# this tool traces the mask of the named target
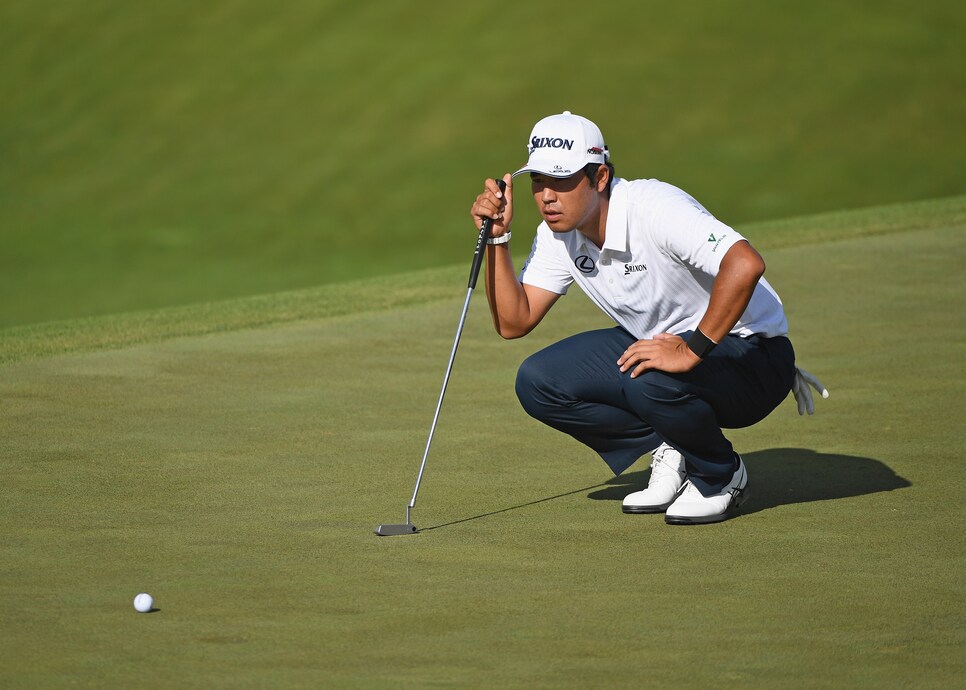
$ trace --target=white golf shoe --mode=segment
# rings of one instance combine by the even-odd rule
[[[685,473],[685,463],[682,455],[667,444],[662,444],[652,453],[651,472],[647,488],[630,494],[623,499],[622,509],[624,513],[662,513],[673,501],[684,483]]]
[[[739,506],[747,500],[749,493],[747,488],[748,476],[744,463],[736,453],[738,467],[729,483],[718,492],[710,496],[705,496],[695,487],[691,481],[687,481],[676,500],[666,509],[665,523],[675,525],[705,524],[723,521],[735,515]]]

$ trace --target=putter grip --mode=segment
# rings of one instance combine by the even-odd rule
[[[490,236],[492,230],[493,220],[489,218],[485,218],[482,224],[475,250],[468,283],[468,289],[475,289],[485,253],[486,243]],[[506,184],[504,180],[501,179],[496,181],[501,192],[505,192]]]

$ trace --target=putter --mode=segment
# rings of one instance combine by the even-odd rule
[[[425,469],[431,445],[461,336],[465,323],[472,294],[475,288],[484,257],[486,244],[492,230],[493,220],[488,218],[482,223],[474,254],[469,277],[468,288],[442,385],[414,489],[411,499],[406,508],[406,522],[402,524],[381,524],[374,530],[378,536],[388,536],[409,535],[417,533],[418,529],[412,522],[411,517]],[[497,183],[501,192],[505,191],[506,185],[503,180],[498,180]]]

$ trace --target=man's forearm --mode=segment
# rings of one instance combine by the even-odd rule
[[[508,244],[488,245],[486,253],[486,268],[485,283],[487,297],[495,329],[503,338],[517,338],[529,332],[529,305],[525,290],[517,279],[513,265]]]
[[[708,307],[699,324],[699,330],[715,342],[719,342],[730,332],[749,304],[757,284],[765,270],[765,264],[758,252],[746,242],[742,241],[731,248],[723,259],[718,275],[715,280]]]

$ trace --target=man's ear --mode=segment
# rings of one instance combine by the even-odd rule
[[[611,181],[610,178],[610,168],[606,165],[600,165],[597,170],[596,175],[596,188],[598,192],[604,192]]]

